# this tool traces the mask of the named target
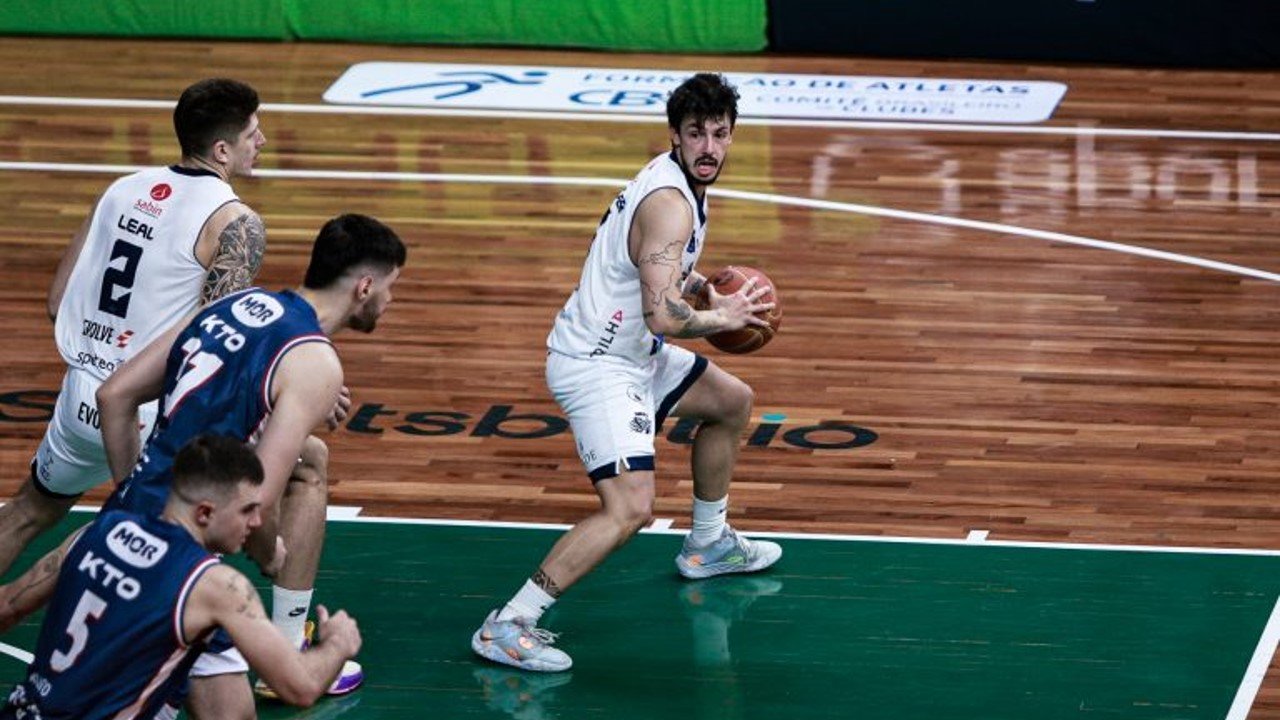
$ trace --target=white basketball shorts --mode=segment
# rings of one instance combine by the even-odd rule
[[[65,373],[52,418],[33,461],[33,471],[36,488],[45,494],[66,498],[76,497],[111,478],[103,445],[95,394],[101,382],[89,373],[71,369]],[[149,436],[156,417],[158,403],[152,402],[139,407],[140,433],[144,442]]]
[[[201,654],[193,665],[189,675],[194,678],[207,677],[229,674],[248,673],[249,667],[242,654],[234,646],[221,652],[215,652],[209,651]]]
[[[639,364],[609,355],[585,360],[549,351],[546,366],[547,384],[556,401],[568,418],[581,460],[593,482],[617,476],[623,470],[654,470],[654,439],[665,418],[673,412],[680,399],[706,369],[708,360],[682,347],[664,344],[646,364]]]

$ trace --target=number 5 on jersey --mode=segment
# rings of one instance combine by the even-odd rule
[[[50,668],[55,672],[62,672],[73,666],[79,656],[84,650],[87,644],[89,633],[88,624],[102,615],[108,607],[108,603],[92,592],[86,590],[81,597],[65,632],[72,638],[71,647],[65,652],[55,649],[50,658]]]

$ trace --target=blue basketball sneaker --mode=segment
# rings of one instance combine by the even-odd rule
[[[738,535],[733,529],[726,525],[721,537],[709,545],[702,547],[693,547],[690,541],[691,535],[687,535],[682,549],[675,561],[680,574],[687,578],[697,579],[732,573],[748,573],[760,571],[773,565],[782,555],[782,549],[777,543],[761,540],[749,540]]]

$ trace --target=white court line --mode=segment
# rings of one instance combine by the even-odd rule
[[[1229,140],[1253,142],[1280,142],[1280,133],[1237,131],[1212,131],[1139,128],[1102,128],[1091,126],[1062,126],[979,124],[952,124],[942,123],[739,117],[738,125],[776,127],[803,127],[870,130],[902,130],[928,132],[954,132],[988,134],[1014,134],[1215,140]],[[260,107],[265,112],[353,115],[367,115],[544,120],[655,124],[665,121],[660,115],[495,110],[328,104],[264,103]],[[175,101],[40,96],[0,95],[0,105],[10,105],[171,110]]]
[[[326,508],[326,519],[330,521],[349,520],[359,517],[362,511],[362,507],[354,506],[328,505]]]
[[[710,192],[722,197],[851,213],[936,224],[1032,238],[1105,250],[1169,261],[1253,277],[1274,282],[1280,282],[1280,274],[1243,266],[1149,248],[1050,231],[1045,231],[998,223],[971,220],[949,216],[891,209],[859,204],[801,198],[780,195],[712,188]]]
[[[769,203],[927,223],[1030,238],[1099,249],[1178,263],[1280,283],[1280,274],[1243,266],[1161,250],[1050,231],[1039,230],[1004,224],[866,205],[712,187],[709,191],[714,196],[756,202]],[[260,169],[254,175],[264,178],[491,184],[522,184],[590,187],[624,187],[626,181],[603,178],[438,173]],[[20,162],[0,162],[0,170],[124,174],[141,170],[144,166],[122,165]]]
[[[1097,544],[1057,542],[985,540],[977,544],[967,539],[821,533],[769,532],[742,532],[749,537],[807,541],[811,540],[828,541],[960,546],[1124,552],[1262,557],[1280,557],[1280,550],[1239,548]],[[363,515],[363,509],[352,506],[337,506],[338,511],[330,519],[337,522],[402,525],[538,530],[568,530],[573,524],[421,518],[387,517]],[[669,522],[654,521],[653,525],[640,530],[644,534],[669,535],[685,535],[688,530],[671,528]],[[72,512],[97,512],[100,508],[90,505],[75,505]]]
[[[3,642],[0,642],[0,653],[14,658],[25,664],[30,664],[34,659],[34,654]]]
[[[1256,698],[1280,639],[1280,599],[1277,599],[1269,620],[1264,629],[1225,720],[1245,720]]]

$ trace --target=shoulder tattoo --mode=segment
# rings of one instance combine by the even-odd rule
[[[265,227],[260,217],[253,212],[246,212],[228,224],[220,234],[214,257],[210,265],[202,292],[201,303],[206,303],[250,286],[260,269],[265,248]]]

